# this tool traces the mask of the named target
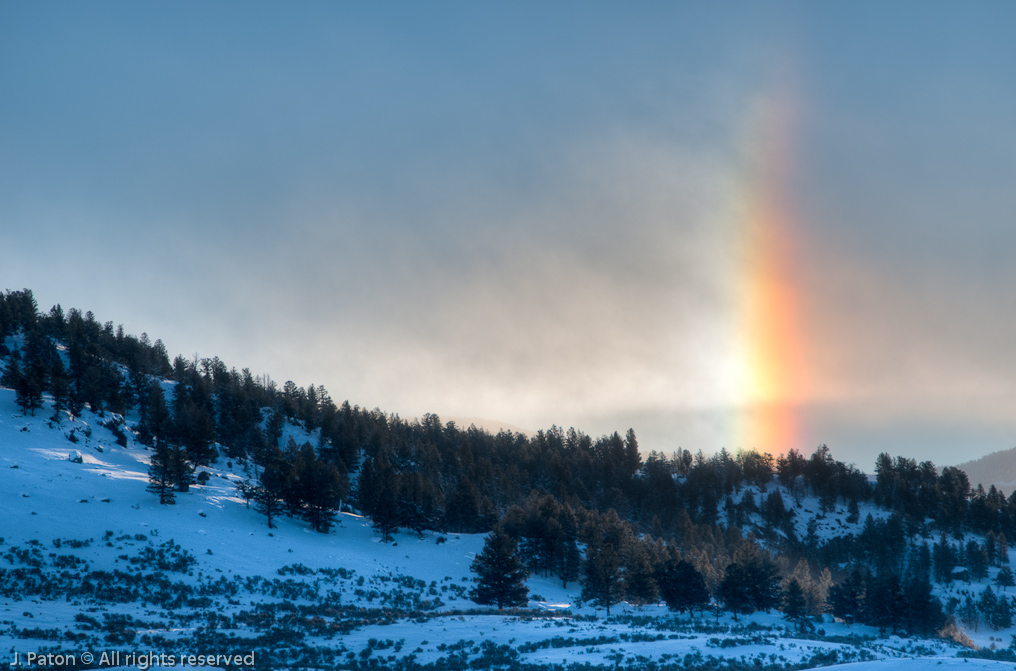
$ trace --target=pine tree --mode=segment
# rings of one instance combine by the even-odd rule
[[[568,583],[578,579],[581,565],[581,554],[577,545],[578,529],[578,523],[572,508],[566,504],[563,508],[561,517],[562,535],[563,543],[558,574],[562,581],[562,587],[566,588]]]
[[[64,410],[66,410],[70,401],[71,390],[70,383],[65,368],[58,354],[52,361],[51,368],[50,389],[54,402],[54,413],[53,418],[59,422],[63,419],[62,415]]]
[[[0,376],[0,385],[16,392],[21,387],[23,374],[22,370],[20,354],[16,348],[9,356],[2,376]]]
[[[955,553],[944,532],[942,532],[939,540],[934,546],[932,550],[932,555],[934,566],[934,576],[937,581],[947,584],[951,582],[956,564],[956,558]]]
[[[918,632],[926,636],[931,635],[940,630],[945,621],[941,600],[932,595],[932,587],[928,573],[918,571],[909,577],[904,587],[904,594],[906,606],[906,614],[903,620],[903,624],[909,632]]]
[[[809,613],[808,605],[802,589],[797,580],[792,578],[788,583],[784,591],[783,600],[783,609],[785,618],[790,621],[795,623],[797,631],[801,631],[803,626],[807,624]]]
[[[335,517],[335,513],[340,501],[348,491],[348,476],[344,479],[335,465],[325,463],[315,457],[313,450],[309,445],[305,445],[295,467],[299,473],[300,497],[304,504],[302,515],[311,525],[314,530],[326,534],[330,529]]]
[[[470,598],[475,602],[482,605],[494,604],[499,608],[525,606],[528,602],[528,589],[525,584],[527,573],[519,557],[517,541],[505,532],[500,525],[496,525],[485,541],[484,548],[471,564],[471,571],[477,574],[473,581],[478,584],[470,593]]]
[[[966,547],[966,562],[972,578],[979,581],[987,577],[989,561],[987,551],[985,547],[979,544],[974,540],[970,540]]]
[[[279,447],[279,441],[280,441],[285,423],[285,417],[279,409],[275,409],[269,415],[266,424],[264,433],[266,442],[271,446]]]
[[[1004,590],[1005,590],[1009,587],[1014,585],[1014,575],[1012,569],[1008,566],[1003,566],[998,572],[995,579],[996,585]]]
[[[170,448],[170,461],[175,481],[175,489],[179,492],[188,492],[190,485],[194,484],[195,480],[194,476],[195,468],[189,461],[187,457],[187,453],[181,447],[175,446]]]
[[[843,619],[850,624],[863,618],[864,595],[865,579],[859,568],[855,567],[843,582],[830,588],[829,593],[829,601],[834,615]]]
[[[25,353],[22,370],[21,384],[16,390],[18,404],[34,416],[35,410],[42,407],[43,390],[48,388],[51,356],[50,350],[55,349],[52,341],[42,333],[41,329],[35,328],[28,333],[25,345]]]
[[[659,582],[661,596],[667,604],[669,609],[684,613],[685,609],[690,612],[697,608],[701,611],[708,605],[710,598],[706,585],[704,576],[689,562],[678,558],[676,554],[669,558],[664,565]]]
[[[724,577],[717,590],[717,596],[724,605],[726,609],[732,612],[736,622],[738,613],[749,614],[755,611],[755,606],[750,596],[749,579],[747,572],[743,565],[733,563],[728,565]]]
[[[584,578],[582,583],[581,600],[591,601],[598,606],[606,608],[608,616],[611,606],[621,601],[623,597],[623,585],[621,577],[621,560],[619,554],[612,543],[604,542],[601,536],[597,536],[587,546],[583,569]]]
[[[850,498],[848,505],[848,516],[845,520],[851,524],[856,524],[859,520],[859,510],[858,503],[856,498]]]
[[[159,443],[155,448],[150,460],[148,491],[159,496],[160,504],[175,504],[174,487],[176,476],[171,449],[167,444]]]
[[[248,480],[239,480],[234,483],[234,486],[240,496],[244,498],[247,508],[249,508],[251,500],[254,498],[257,486]]]
[[[962,621],[968,628],[973,629],[975,633],[978,631],[979,617],[979,612],[977,604],[969,594],[965,596],[963,604],[959,610],[959,614]]]
[[[143,442],[150,445],[168,442],[172,433],[172,418],[169,412],[162,387],[156,381],[150,381],[145,392],[146,399],[145,410],[142,414],[139,424],[139,436]]]
[[[282,511],[282,495],[285,487],[286,471],[285,464],[281,459],[281,454],[274,458],[266,465],[261,474],[258,484],[255,488],[253,494],[256,510],[266,516],[269,529],[274,528],[273,519]]]
[[[215,457],[215,451],[212,447],[215,437],[215,426],[210,413],[195,402],[191,391],[182,383],[178,383],[174,389],[173,408],[173,431],[177,440],[185,449],[190,460],[199,465],[208,465]]]
[[[879,628],[880,634],[888,628],[895,632],[903,621],[907,607],[906,598],[899,577],[894,574],[889,574],[869,579],[865,592],[864,609],[865,623]]]
[[[26,416],[30,411],[33,416],[36,408],[41,407],[42,391],[45,380],[39,377],[40,373],[37,366],[30,365],[29,361],[23,361],[19,352],[16,348],[8,359],[0,384],[15,391],[15,399],[17,404]]]
[[[989,620],[991,627],[995,630],[1006,629],[1011,628],[1013,623],[1012,614],[1012,606],[1008,598],[1003,595],[998,598],[995,608],[989,616]]]
[[[998,606],[999,600],[989,585],[982,592],[978,601],[978,606],[982,614],[984,614],[986,622],[994,628],[992,622],[992,617]]]
[[[659,597],[659,588],[654,575],[654,569],[649,551],[644,541],[639,540],[629,545],[622,580],[622,590],[628,602],[637,606],[658,602]]]
[[[470,532],[475,530],[479,517],[478,504],[478,496],[475,486],[464,476],[460,476],[457,485],[446,505],[445,520],[448,529],[457,532]]]
[[[382,454],[380,459],[375,460],[374,485],[373,499],[374,507],[370,514],[375,528],[381,533],[383,543],[393,541],[393,534],[398,530],[399,516],[399,490],[397,474]]]
[[[735,616],[739,613],[749,614],[759,610],[769,610],[779,605],[780,597],[777,584],[777,574],[775,566],[763,557],[753,557],[744,563],[732,563],[727,567],[726,574],[718,590],[720,599]]]

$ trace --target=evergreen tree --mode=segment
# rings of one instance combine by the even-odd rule
[[[373,483],[375,490],[372,495],[373,509],[370,513],[374,526],[381,534],[383,543],[393,541],[393,534],[398,530],[399,516],[399,490],[397,473],[383,455],[376,460]]]
[[[199,465],[208,465],[215,457],[215,452],[212,447],[215,437],[215,425],[210,413],[195,402],[193,393],[182,383],[178,383],[174,389],[173,412],[173,430],[177,440],[185,449],[191,461]]]
[[[690,562],[678,558],[675,553],[665,562],[659,582],[661,596],[667,604],[668,608],[682,613],[686,610],[690,612],[697,608],[701,611],[708,605],[710,598],[706,585],[704,576]]]
[[[299,496],[303,503],[302,515],[311,525],[314,530],[326,534],[330,529],[335,517],[335,512],[341,500],[348,492],[348,475],[344,478],[337,467],[317,459],[310,445],[305,444],[294,467],[298,475],[297,480],[299,484]]]
[[[987,577],[989,561],[986,549],[974,540],[970,540],[967,544],[966,549],[966,564],[972,578],[979,581]]]
[[[145,411],[141,416],[139,424],[139,436],[143,442],[150,445],[168,442],[172,433],[172,419],[167,406],[162,388],[156,381],[150,381],[146,391]]]
[[[751,599],[748,585],[749,579],[743,565],[733,563],[728,565],[724,577],[717,590],[717,596],[724,605],[726,609],[732,612],[736,622],[738,613],[749,614],[755,611],[754,604]]]
[[[856,524],[859,520],[860,513],[858,503],[855,498],[850,498],[848,505],[848,514],[846,521],[851,524]]]
[[[478,495],[475,487],[465,476],[461,476],[452,495],[448,500],[445,513],[445,522],[449,530],[456,532],[471,532],[476,529],[479,517],[479,504]]]
[[[170,460],[174,478],[174,486],[177,492],[188,492],[190,485],[195,482],[193,465],[188,461],[186,452],[181,448],[177,446],[173,446],[169,448]]]
[[[583,562],[583,577],[581,595],[582,601],[591,601],[598,606],[606,608],[609,616],[610,607],[623,599],[623,585],[621,577],[621,557],[611,542],[605,542],[598,533],[587,546],[585,558]]]
[[[934,565],[934,575],[937,581],[948,584],[952,581],[953,576],[953,572],[956,566],[956,555],[944,532],[940,536],[939,540],[934,546],[932,550],[932,557]]]
[[[659,589],[654,573],[654,566],[645,540],[639,540],[629,544],[622,581],[622,590],[627,601],[632,604],[638,606],[657,602],[659,598]]]
[[[978,608],[985,617],[985,621],[991,626],[991,619],[993,614],[996,610],[998,605],[999,600],[989,585],[982,592],[978,601]]]
[[[809,615],[809,608],[803,591],[800,585],[796,579],[791,579],[788,583],[784,591],[783,598],[783,609],[785,618],[790,621],[795,623],[797,631],[801,631],[803,626],[807,624]]]
[[[577,545],[578,531],[578,523],[574,512],[570,506],[565,505],[561,514],[562,540],[563,544],[558,574],[562,581],[562,587],[566,588],[569,582],[573,582],[579,578],[581,563],[581,554]]]
[[[865,593],[865,623],[879,628],[880,634],[889,628],[894,634],[904,619],[907,607],[906,598],[899,577],[894,574],[889,574],[870,579]]]
[[[260,476],[258,484],[254,490],[253,497],[257,511],[266,516],[269,529],[275,528],[272,520],[282,511],[282,497],[286,484],[286,476],[287,468],[276,447],[276,456],[264,468]]]
[[[1012,607],[1010,601],[1004,595],[997,598],[996,606],[988,616],[991,628],[995,630],[1006,629],[1011,628],[1013,623],[1012,616]]]
[[[3,375],[0,378],[0,385],[13,390],[17,393],[22,384],[23,373],[22,370],[20,354],[16,348],[9,356],[7,360]],[[22,404],[18,401],[19,406]]]
[[[962,622],[976,633],[978,631],[979,617],[979,612],[977,604],[969,594],[965,596],[963,604],[960,608],[959,613]]]
[[[744,563],[733,563],[728,565],[725,576],[719,587],[718,595],[725,605],[736,617],[738,613],[749,614],[759,610],[769,610],[779,605],[780,598],[777,582],[777,574],[775,566],[764,557],[753,557]]]
[[[932,595],[932,586],[927,574],[916,573],[908,579],[904,588],[904,596],[906,607],[906,612],[903,623],[909,632],[917,632],[925,636],[932,635],[941,629],[945,622],[945,618],[940,600]]]
[[[251,500],[254,498],[256,491],[256,485],[249,480],[240,480],[235,482],[234,486],[240,496],[244,498],[247,507],[249,509]]]
[[[270,413],[266,422],[265,431],[265,440],[271,446],[279,447],[279,442],[281,439],[285,422],[285,417],[280,410],[276,409]]]
[[[829,599],[833,614],[843,619],[849,624],[863,619],[865,588],[865,579],[859,568],[855,567],[843,582],[830,588],[829,593]]]
[[[29,366],[27,362],[23,361],[17,349],[9,357],[0,384],[15,391],[15,401],[25,415],[34,414],[35,409],[41,407],[41,403],[44,380],[40,380],[38,368]]]
[[[159,496],[160,504],[175,504],[174,488],[177,477],[177,465],[174,459],[173,450],[168,444],[159,443],[155,448],[151,458],[148,472],[149,480],[148,491]]]
[[[17,395],[17,402],[26,412],[30,410],[34,417],[35,410],[42,407],[43,392],[48,387],[49,381],[50,365],[52,357],[51,351],[54,347],[52,341],[42,333],[41,329],[37,328],[28,332],[26,340],[22,373],[20,384],[16,389]]]
[[[54,413],[53,418],[59,422],[63,419],[62,415],[64,411],[68,409],[71,395],[71,389],[70,382],[61,359],[58,355],[53,358],[50,368],[51,372],[50,383],[50,390],[53,397],[54,405]]]
[[[1008,567],[1010,562],[1009,559],[1009,549],[1008,540],[1005,533],[1001,532],[996,536],[995,551],[996,555],[995,560],[996,564],[1001,567]],[[1013,504],[1016,503],[1016,499],[1011,496],[1009,502],[1010,504],[1009,508],[1012,509],[1016,508]]]
[[[474,579],[476,586],[470,593],[470,598],[475,602],[482,605],[495,605],[499,608],[525,606],[528,602],[528,589],[525,583],[527,575],[518,553],[518,542],[505,532],[500,525],[496,525],[485,541],[484,547],[471,564],[471,571],[477,575]]]
[[[998,572],[995,579],[996,585],[1004,590],[1005,590],[1009,587],[1014,585],[1014,575],[1012,569],[1008,566],[1003,566]]]

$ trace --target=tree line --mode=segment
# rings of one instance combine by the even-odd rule
[[[532,435],[459,426],[431,414],[413,420],[332,400],[324,386],[278,385],[267,376],[231,368],[217,358],[170,359],[163,344],[98,321],[92,313],[55,307],[40,313],[30,290],[0,293],[0,355],[6,359],[1,384],[15,390],[17,402],[27,415],[42,409],[44,392],[51,396],[54,422],[88,408],[99,414],[112,413],[109,423],[127,444],[126,414],[136,412],[135,436],[153,451],[149,489],[167,504],[201,477],[199,469],[221,456],[244,464],[249,477],[238,483],[238,492],[273,524],[280,514],[302,518],[315,530],[327,533],[340,506],[347,505],[369,516],[385,540],[398,530],[486,533],[498,529],[516,542],[523,571],[581,582],[584,598],[610,607],[622,598],[634,604],[673,599],[676,584],[702,584],[711,601],[728,605],[735,613],[770,608],[800,592],[809,610],[828,607],[861,621],[914,628],[936,619],[938,610],[924,599],[926,584],[962,579],[984,579],[993,565],[1005,576],[1009,538],[1016,536],[1016,494],[1007,498],[994,488],[972,488],[962,470],[881,454],[876,462],[874,483],[855,467],[835,460],[826,445],[805,456],[794,450],[776,457],[751,450],[642,455],[634,430],[593,438],[573,428],[552,427]],[[857,534],[820,539],[811,520],[801,536],[797,519],[804,496],[817,497],[819,517],[843,505],[851,522],[859,522],[859,503],[872,502],[889,512],[884,517],[868,517]],[[895,601],[908,615],[887,619],[877,594],[909,594]],[[935,536],[926,565],[911,538]],[[834,577],[842,587],[851,579],[855,597],[829,596]],[[287,434],[296,425],[313,437],[300,445]],[[946,616],[962,617],[962,604],[938,604]],[[968,532],[979,533],[985,541],[959,540]],[[743,594],[752,594],[747,606],[735,604]]]

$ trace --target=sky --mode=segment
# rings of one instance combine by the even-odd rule
[[[31,288],[43,310],[59,302],[162,340],[172,354],[211,356],[281,381],[324,385],[333,398],[411,418],[425,413],[534,431],[555,424],[597,435],[634,428],[643,451],[765,449],[775,453],[827,444],[836,457],[870,471],[880,451],[951,465],[1016,445],[1016,188],[1016,6],[1010,2],[524,3],[24,2],[0,1],[0,289]]]

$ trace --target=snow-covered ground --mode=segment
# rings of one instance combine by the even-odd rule
[[[670,613],[664,606],[613,607],[609,616],[601,609],[576,604],[579,586],[537,576],[529,580],[531,607],[512,614],[497,613],[469,601],[470,563],[483,544],[482,535],[398,533],[393,543],[382,543],[368,521],[351,514],[341,514],[331,534],[313,533],[303,521],[281,518],[274,530],[236,494],[234,483],[243,476],[243,465],[222,459],[207,470],[211,478],[165,507],[146,488],[149,451],[131,438],[124,449],[99,417],[87,411],[80,417],[53,423],[51,407],[23,417],[10,390],[0,389],[0,644],[9,664],[24,666],[55,659],[29,656],[58,653],[108,668],[145,668],[132,654],[172,655],[176,669],[187,655],[255,655],[258,668],[514,668],[587,664],[597,667],[796,667],[851,663],[843,668],[859,671],[936,668],[995,669],[1001,663],[955,657],[963,649],[949,642],[882,637],[872,628],[825,621],[816,634],[799,637],[777,612],[733,619],[727,614],[696,619]],[[974,634],[978,645],[1008,647],[1010,631]],[[833,533],[845,525],[843,510],[824,517],[822,534]]]

